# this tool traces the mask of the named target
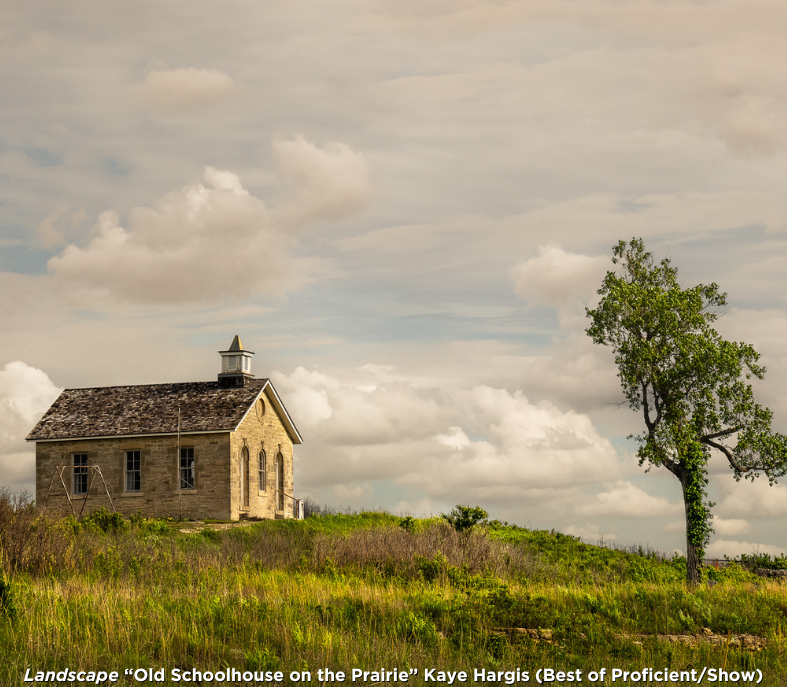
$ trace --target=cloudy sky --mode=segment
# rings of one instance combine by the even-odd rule
[[[141,0],[132,4],[41,1],[4,6],[0,40],[0,483],[13,488],[33,487],[34,451],[23,438],[62,388],[213,379],[220,356],[236,333],[255,352],[254,373],[272,378],[306,440],[296,457],[296,490],[336,506],[370,506],[428,516],[460,503],[480,504],[500,519],[610,541],[680,549],[684,540],[680,487],[670,474],[639,469],[628,436],[642,423],[621,401],[611,353],[588,341],[585,317],[617,241],[640,235],[657,257],[671,256],[685,285],[714,281],[729,294],[730,307],[718,324],[725,336],[755,344],[770,372],[756,392],[775,412],[776,428],[787,432],[787,116],[787,6],[780,0],[310,0],[297,3],[261,3],[244,0]],[[716,516],[711,554],[787,551],[787,485],[735,483],[722,461],[713,459],[711,487]]]

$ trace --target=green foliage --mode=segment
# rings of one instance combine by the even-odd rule
[[[121,557],[120,553],[116,547],[110,547],[103,551],[99,551],[95,554],[93,562],[93,568],[98,576],[117,579],[125,572],[125,564]],[[138,561],[135,560],[134,567],[138,569]]]
[[[731,562],[718,569],[712,567],[707,569],[707,575],[708,579],[718,583],[739,584],[747,582],[757,582],[759,578],[752,572],[734,562]]]
[[[437,630],[434,623],[428,618],[424,617],[410,610],[402,613],[397,622],[397,631],[402,638],[408,641],[414,641],[428,647],[434,646],[437,642],[439,638]]]
[[[772,557],[768,554],[759,554],[755,553],[750,555],[743,554],[741,557],[741,563],[749,570],[754,570],[759,568],[773,570],[787,570],[787,554]]]
[[[647,551],[641,547],[631,552],[583,543],[580,538],[551,530],[529,530],[514,526],[489,531],[489,536],[494,540],[525,545],[538,556],[544,567],[538,578],[561,584],[575,582],[639,582],[672,583],[686,576],[685,558],[666,560],[655,551]]]
[[[313,516],[304,521],[291,520],[279,520],[252,525],[249,529],[253,530],[260,527],[267,529],[272,527],[281,530],[295,530],[304,531],[314,534],[320,533],[328,535],[338,534],[345,536],[360,529],[370,529],[384,527],[390,527],[398,525],[400,518],[388,513],[375,511],[349,515],[337,514]]]
[[[684,499],[687,516],[687,542],[693,549],[697,558],[701,561],[704,557],[704,551],[710,539],[713,529],[710,523],[712,518],[711,509],[714,504],[708,501],[706,489],[708,483],[707,474],[708,450],[696,441],[688,445],[683,456],[683,464],[685,468],[685,476],[682,482]]]
[[[245,653],[245,669],[253,671],[276,671],[280,670],[280,659],[271,651],[269,647],[254,647],[253,649]]]
[[[415,556],[415,561],[424,580],[428,582],[432,582],[444,577],[447,573],[449,568],[449,564],[447,559],[438,549],[431,560],[418,555]]]
[[[485,524],[489,514],[479,506],[471,507],[468,505],[456,505],[449,514],[442,514],[442,518],[452,526],[457,532],[465,532],[470,530],[477,525]]]
[[[416,531],[417,527],[417,523],[415,519],[410,516],[406,516],[399,522],[399,526],[408,533],[412,534]]]
[[[164,535],[169,533],[171,528],[166,521],[159,519],[149,519],[138,513],[130,516],[128,521],[131,528],[141,533],[157,535]]]
[[[688,579],[697,582],[703,551],[711,533],[711,504],[707,500],[707,462],[710,448],[722,451],[737,479],[765,474],[771,483],[787,472],[787,438],[771,431],[772,411],[755,403],[749,378],[762,379],[766,369],[758,364],[759,355],[749,344],[725,341],[712,326],[720,309],[726,305],[726,296],[713,284],[682,288],[668,258],[656,264],[640,238],[621,242],[614,248],[612,261],[619,272],[608,271],[598,292],[602,296],[597,309],[585,311],[592,322],[586,331],[595,343],[612,347],[623,393],[631,408],[643,414],[646,431],[637,436],[640,465],[667,467],[681,483],[687,512]]]
[[[0,577],[0,615],[10,620],[14,619],[17,614],[17,610],[16,597],[10,583]]]
[[[60,523],[64,531],[68,531],[74,535],[78,535],[82,529],[82,525],[73,515],[69,515],[61,519]]]
[[[223,537],[222,533],[216,529],[207,528],[202,530],[199,534],[200,538],[201,538],[207,542],[218,544],[222,541]]]
[[[92,512],[83,519],[83,524],[89,526],[93,527],[106,533],[126,531],[129,527],[129,522],[125,520],[121,514],[116,512],[111,513],[103,507]]]

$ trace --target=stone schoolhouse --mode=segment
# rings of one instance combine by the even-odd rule
[[[139,513],[147,517],[186,519],[290,518],[297,513],[297,502],[293,495],[293,446],[303,440],[269,379],[255,379],[251,373],[251,351],[245,351],[237,335],[228,350],[220,351],[222,366],[217,381],[64,390],[26,439],[36,442],[36,504],[52,515],[87,513],[102,507],[129,515]]]

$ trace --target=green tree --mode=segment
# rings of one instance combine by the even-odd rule
[[[755,403],[749,379],[763,377],[766,369],[758,364],[759,355],[750,344],[725,341],[712,326],[720,308],[726,305],[726,294],[720,293],[715,283],[682,289],[677,278],[677,271],[667,258],[656,264],[640,238],[621,242],[614,248],[612,261],[618,268],[607,273],[598,292],[601,298],[598,308],[585,311],[593,323],[587,330],[593,341],[613,348],[622,390],[631,408],[643,413],[646,430],[637,436],[639,464],[667,468],[681,483],[685,508],[687,540],[687,581],[699,582],[701,561],[712,530],[711,504],[707,498],[707,466],[711,448],[725,456],[736,480],[766,475],[771,485],[787,471],[787,438],[771,430],[772,411]]]
[[[486,523],[489,513],[479,506],[472,507],[460,504],[454,507],[450,513],[446,514],[442,514],[442,518],[447,522],[458,532],[467,532],[477,525],[481,525]]]

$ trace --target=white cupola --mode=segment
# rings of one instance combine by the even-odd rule
[[[224,351],[219,351],[222,359],[221,371],[218,376],[219,386],[223,388],[234,388],[246,386],[246,381],[254,378],[251,372],[251,358],[254,354],[253,352],[244,350],[243,346],[238,336],[236,334],[228,350]]]

